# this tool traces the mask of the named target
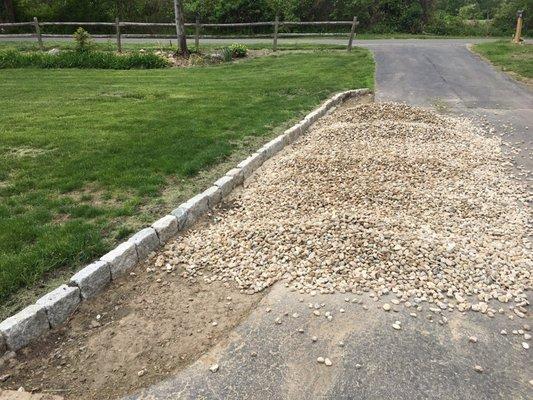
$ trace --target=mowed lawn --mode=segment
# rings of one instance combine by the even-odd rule
[[[515,74],[519,77],[525,78],[529,80],[533,79],[533,44],[522,44],[518,45],[510,42],[510,40],[505,41],[491,42],[478,44],[474,46],[474,50],[505,71],[511,72]]]
[[[207,170],[228,161],[238,151],[250,151],[336,91],[373,86],[373,58],[366,50],[356,49],[350,54],[344,51],[314,51],[263,57],[224,65],[183,69],[113,71],[105,70],[40,70],[34,69],[0,70],[0,304],[12,303],[21,288],[34,286],[60,272],[69,273],[98,257],[132,232],[132,227],[139,227],[169,212],[179,204],[170,204],[164,198],[168,191],[178,192],[173,200],[182,200],[188,194],[185,189]]]

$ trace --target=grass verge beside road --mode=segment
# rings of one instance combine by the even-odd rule
[[[525,44],[518,45],[514,44],[509,41],[499,41],[497,42],[482,43],[473,46],[473,50],[503,70],[510,73],[520,79],[524,80],[530,85],[533,81],[533,44]]]
[[[242,62],[206,67],[130,71],[6,69],[0,75],[0,216],[0,319],[23,305],[24,287],[36,290],[31,296],[39,295],[54,278],[63,279],[82,265],[99,256],[136,230],[168,212],[191,194],[205,187],[238,160],[307,112],[334,92],[348,89],[373,86],[373,58],[367,50],[356,49],[351,53],[340,51],[320,51],[261,57]]]

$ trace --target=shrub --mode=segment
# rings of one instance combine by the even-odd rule
[[[467,4],[459,8],[458,13],[458,17],[464,20],[471,20],[478,19],[482,18],[482,14],[478,3],[471,3],[471,4]]]
[[[79,27],[75,32],[73,36],[75,43],[75,47],[78,52],[85,52],[90,50],[93,44],[90,34],[85,30],[83,28]]]
[[[482,36],[488,34],[488,28],[487,24],[481,21],[466,21],[457,16],[448,14],[443,11],[437,11],[429,23],[426,28],[426,32],[439,35],[447,35],[464,36],[468,35],[473,36]]]
[[[246,56],[248,50],[246,46],[242,44],[231,44],[231,45],[223,48],[221,52],[222,59],[226,62],[230,62],[234,58],[241,58]]]
[[[233,58],[239,58],[246,57],[247,53],[248,50],[246,46],[242,44],[232,44],[228,47],[231,52]]]
[[[33,67],[38,68],[79,68],[86,69],[90,68],[101,69],[147,69],[164,68],[169,66],[168,61],[163,58],[151,53],[147,53],[143,54],[139,53],[120,55],[110,52],[96,51],[64,51],[56,55],[40,52],[25,53],[13,50],[0,51],[0,69]]]
[[[533,2],[526,0],[506,0],[501,2],[495,13],[493,21],[492,32],[493,35],[497,35],[512,36],[515,31],[517,16],[516,14],[518,10],[524,10],[524,19],[523,36],[530,35],[533,27]]]
[[[221,54],[223,59],[225,62],[229,62],[232,61],[233,58],[233,54],[232,50],[228,47],[224,47]]]

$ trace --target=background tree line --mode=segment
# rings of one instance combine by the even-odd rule
[[[203,22],[213,23],[262,21],[273,20],[277,12],[281,19],[301,21],[336,20],[350,20],[355,14],[360,22],[359,31],[373,33],[425,33],[458,35],[465,34],[482,34],[507,35],[512,33],[518,8],[525,10],[525,29],[531,26],[533,10],[533,0],[184,0],[184,4],[187,21],[195,21],[197,14]],[[39,20],[60,21],[113,21],[117,15],[121,20],[145,22],[160,22],[173,20],[172,0],[0,0],[0,20],[9,21],[30,21],[35,15]]]

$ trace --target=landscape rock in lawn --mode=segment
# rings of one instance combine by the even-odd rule
[[[132,236],[128,241],[134,243],[136,247],[137,252],[138,260],[143,260],[147,258],[149,254],[158,248],[160,244],[159,238],[154,228],[150,227],[141,230]]]
[[[85,300],[92,298],[107,286],[111,280],[111,271],[108,263],[100,260],[93,263],[87,266],[73,276],[69,282],[69,286],[76,286],[80,289],[81,297]]]
[[[178,222],[176,217],[172,215],[167,215],[152,224],[152,228],[154,228],[158,236],[161,246],[165,243],[171,238],[178,232]]]
[[[61,286],[37,300],[36,304],[45,307],[49,323],[52,328],[54,328],[64,323],[75,310],[81,301],[79,288],[65,285],[61,285]]]
[[[244,175],[243,171],[239,168],[234,168],[232,169],[226,173],[226,176],[232,177],[234,181],[234,185],[235,187],[242,184],[244,180]]]
[[[230,194],[233,189],[235,186],[234,177],[228,176],[224,176],[215,182],[214,181],[214,185],[220,188],[222,197],[225,197]]]
[[[66,321],[82,300],[90,299],[108,285],[112,279],[132,269],[137,263],[170,239],[180,230],[191,225],[203,214],[220,202],[222,198],[228,195],[266,161],[300,136],[313,123],[328,112],[329,108],[360,91],[337,95],[311,113],[297,125],[289,129],[282,135],[272,140],[218,180],[208,189],[185,202],[166,216],[153,223],[151,227],[143,229],[105,255],[98,261],[87,266],[73,276],[67,285],[63,285],[42,297],[33,305],[0,323],[0,354],[7,349],[15,351],[23,347],[49,329],[60,325]],[[48,53],[56,53],[60,50],[54,49]]]
[[[111,271],[111,278],[114,279],[121,274],[125,273],[131,269],[136,265],[138,258],[135,244],[132,242],[124,242],[119,245],[114,249],[102,257],[101,256],[101,260],[109,263],[109,267]]]
[[[27,307],[18,313],[0,323],[0,334],[4,336],[6,344],[9,350],[16,351],[27,345],[33,340],[40,336],[50,329],[50,327],[44,306],[34,304]]]

